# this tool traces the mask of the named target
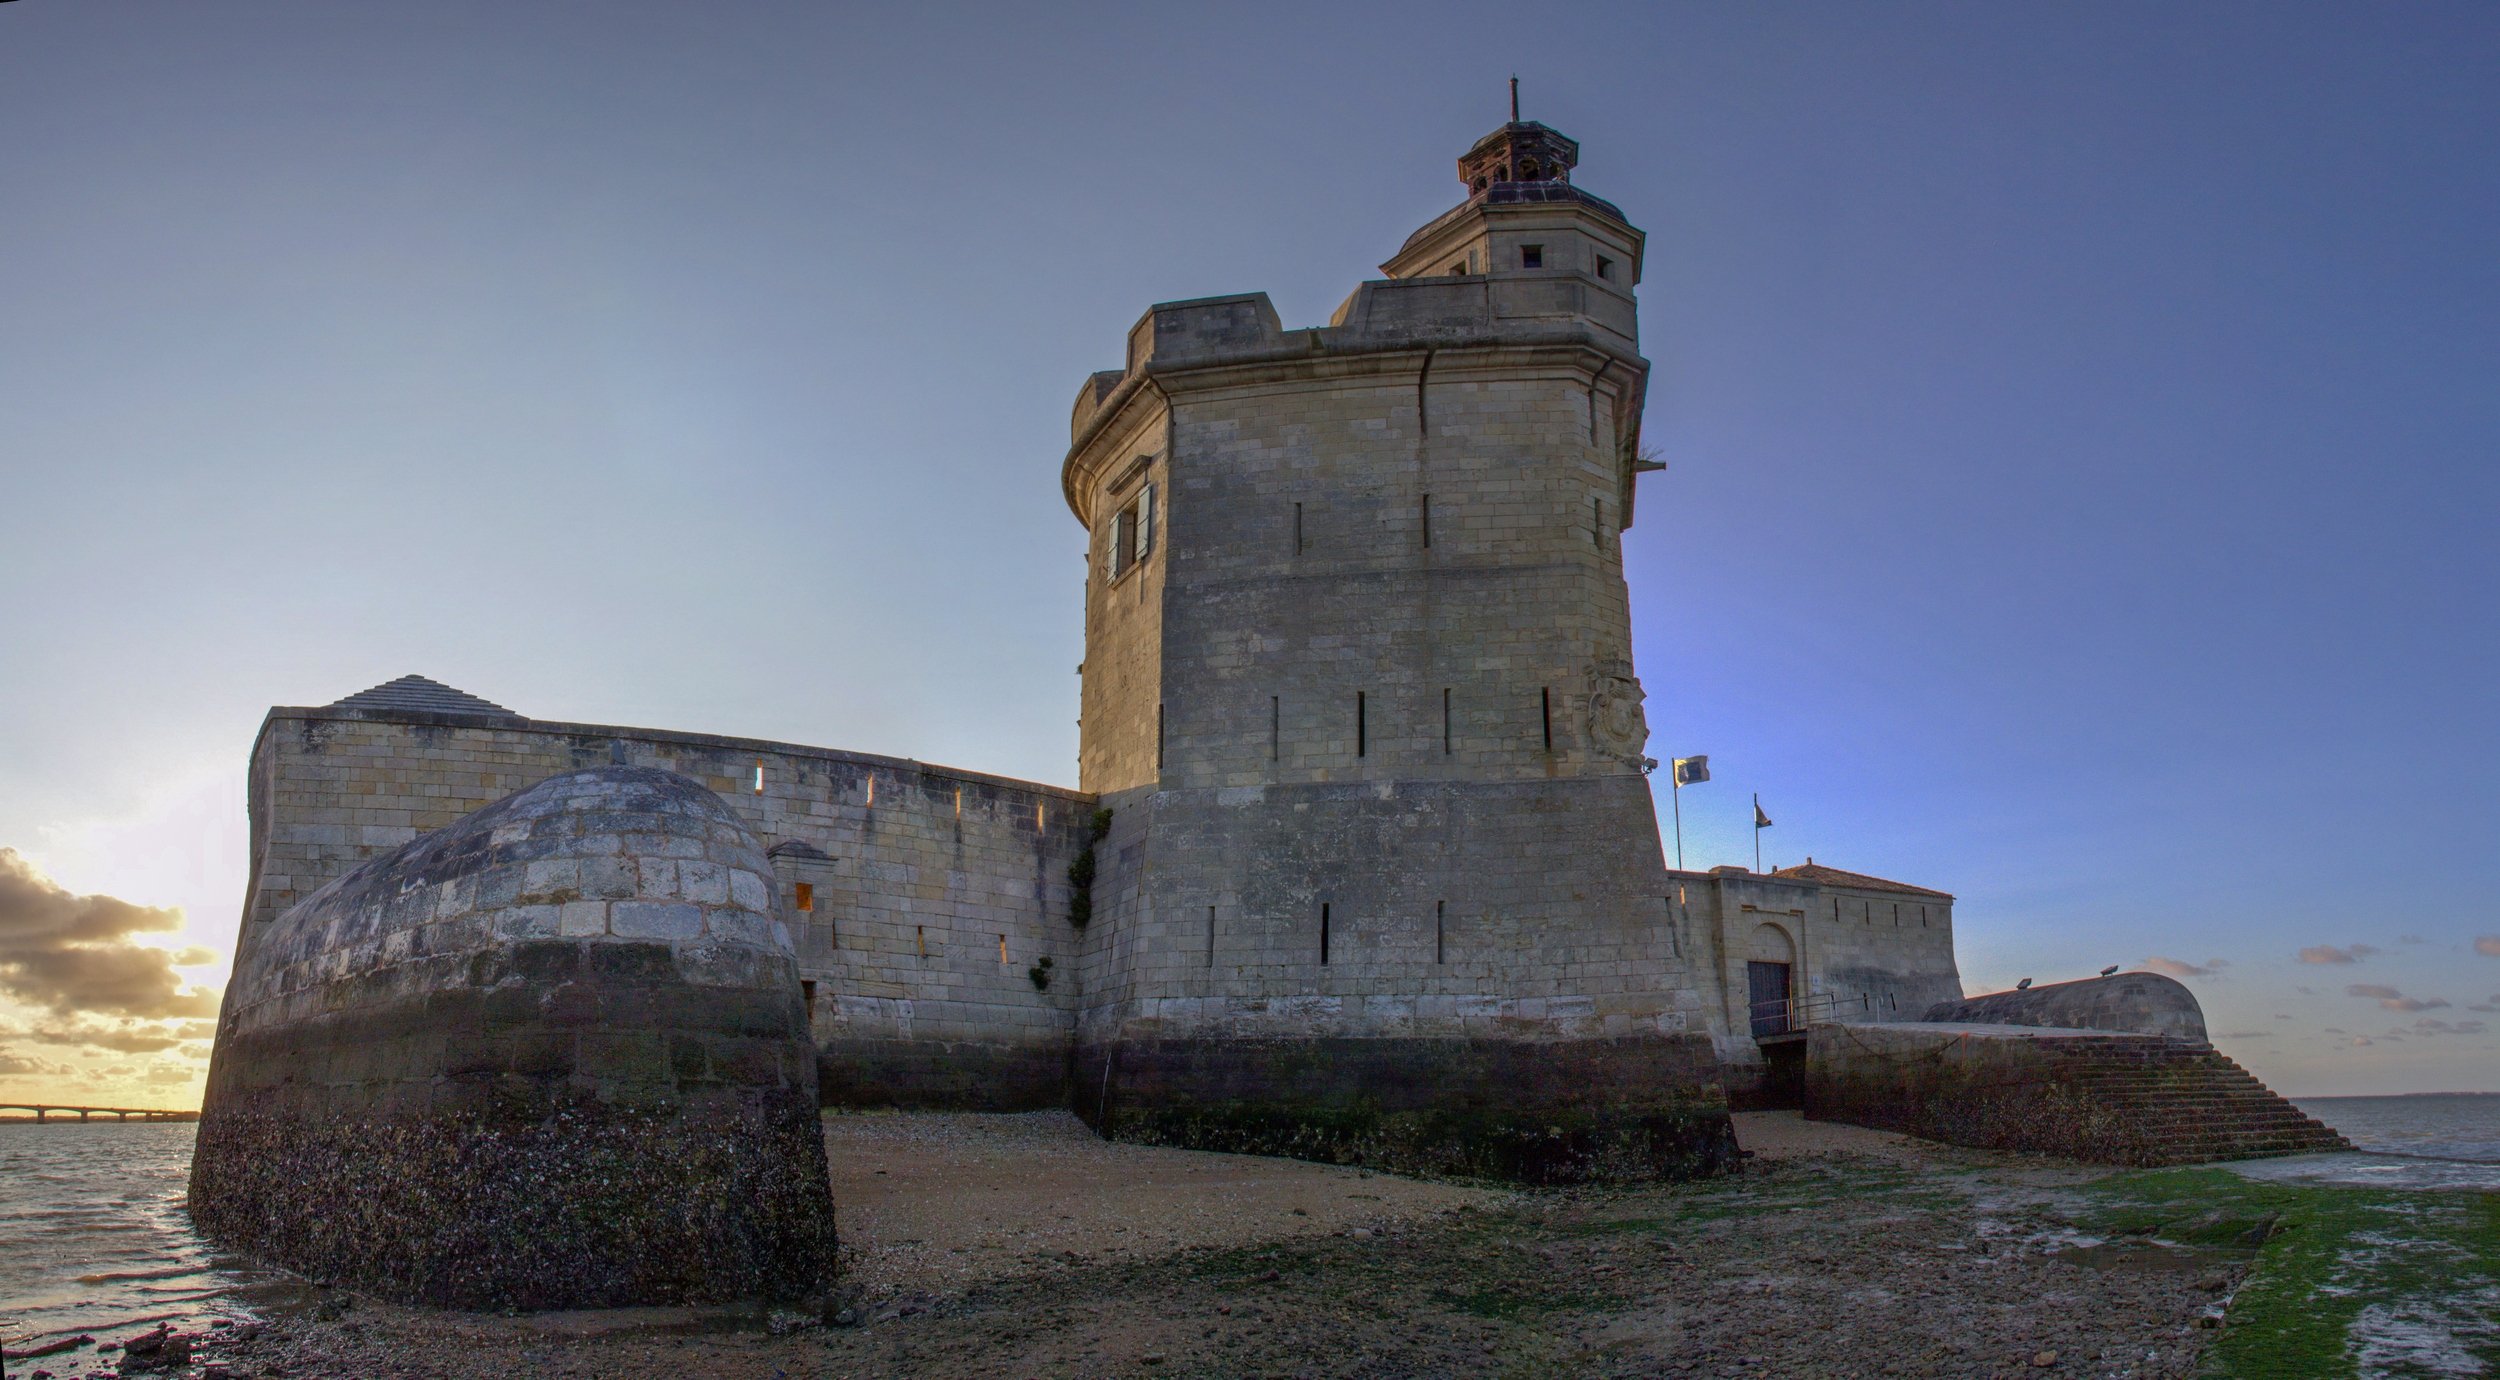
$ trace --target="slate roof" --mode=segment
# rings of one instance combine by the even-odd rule
[[[1948,893],[1814,863],[1810,858],[1807,863],[1773,870],[1769,875],[1825,885],[1929,897],[1950,900],[1954,898]]]
[[[383,713],[412,712],[517,719],[523,717],[502,706],[412,673],[338,700],[325,708]]]

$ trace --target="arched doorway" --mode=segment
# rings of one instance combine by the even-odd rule
[[[1752,1035],[1757,1039],[1786,1034],[1797,1028],[1794,1018],[1794,979],[1795,945],[1785,930],[1775,924],[1763,923],[1756,926],[1750,940],[1747,965],[1749,1009]]]

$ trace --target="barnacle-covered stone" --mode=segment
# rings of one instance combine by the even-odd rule
[[[754,839],[709,789],[663,770],[617,767],[554,776],[367,864],[243,935],[220,1022],[193,1169],[191,1211],[209,1235],[280,1266],[402,1299],[463,1308],[561,1308],[814,1295],[831,1282],[836,1237],[816,1107],[816,1069],[790,937],[773,912],[769,866]]]

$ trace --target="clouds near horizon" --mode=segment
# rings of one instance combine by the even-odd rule
[[[158,1020],[215,1016],[218,994],[185,983],[176,966],[210,962],[215,955],[198,947],[172,951],[135,941],[135,936],[174,931],[184,919],[179,908],[141,906],[106,895],[78,895],[60,886],[12,848],[0,847],[0,992],[65,1017],[86,1014]]]
[[[117,1024],[76,1022],[66,1025],[42,1025],[27,1029],[0,1031],[0,1038],[23,1040],[52,1045],[89,1047],[126,1054],[153,1054],[188,1042],[213,1040],[215,1030],[214,1021],[195,1020],[167,1023],[145,1023],[126,1019]]]
[[[76,1071],[71,1065],[16,1053],[6,1049],[0,1049],[0,1078],[13,1078],[38,1076],[55,1077],[73,1075]]]
[[[2305,947],[2299,951],[2298,958],[2301,963],[2316,965],[2347,965],[2359,963],[2368,956],[2382,951],[2368,944],[2354,944],[2343,948],[2325,945]]]
[[[2225,959],[2211,958],[2201,965],[2169,957],[2153,956],[2145,959],[2140,965],[2143,969],[2175,978],[2216,976],[2230,965]]]
[[[2420,999],[2408,997],[2395,987],[2382,984],[2351,984],[2345,989],[2348,996],[2374,999],[2386,1010],[2410,1013],[2450,1007],[2451,1003],[2443,998]]]

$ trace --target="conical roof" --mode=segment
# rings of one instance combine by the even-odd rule
[[[416,712],[514,719],[522,717],[499,705],[418,675],[406,675],[338,700],[326,708],[384,713]]]

